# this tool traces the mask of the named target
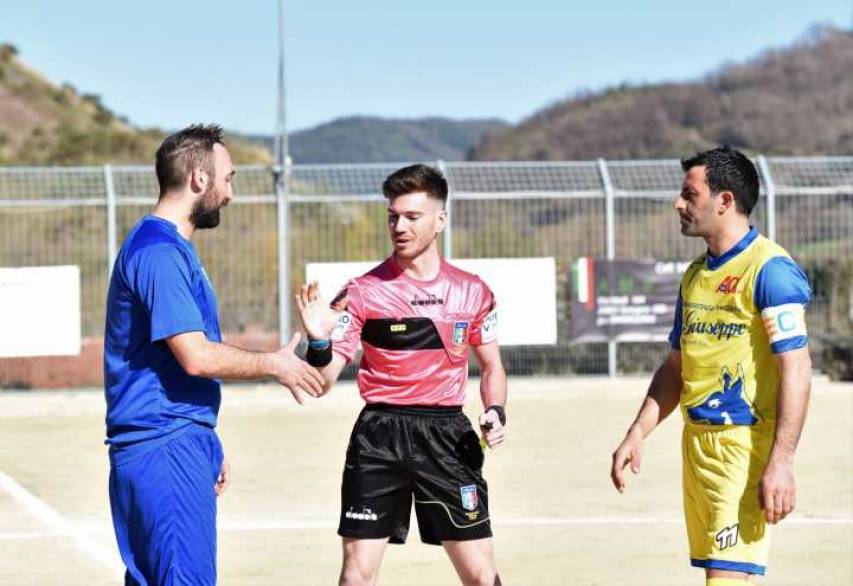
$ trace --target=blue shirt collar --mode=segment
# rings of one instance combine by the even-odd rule
[[[171,221],[154,215],[149,213],[144,216],[143,221],[152,221],[160,224],[168,228],[178,236],[179,240],[190,248],[195,251],[194,247],[191,241],[182,236],[178,230],[177,225]]]
[[[709,250],[706,253],[706,261],[708,269],[715,270],[722,266],[728,261],[735,257],[748,247],[758,236],[758,231],[754,226],[750,226],[748,233],[737,243],[734,246],[718,257],[714,257]]]

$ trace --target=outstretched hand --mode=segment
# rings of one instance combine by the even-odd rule
[[[272,355],[275,362],[275,368],[273,376],[275,380],[290,390],[294,398],[299,404],[303,404],[306,393],[314,398],[324,394],[324,380],[322,376],[317,370],[295,355],[295,349],[299,342],[301,335],[297,331],[288,343]]]
[[[328,339],[338,320],[341,312],[345,307],[345,303],[337,302],[334,309],[324,302],[319,291],[319,285],[317,281],[302,285],[300,293],[295,296],[295,300],[303,326],[309,337],[313,339]]]

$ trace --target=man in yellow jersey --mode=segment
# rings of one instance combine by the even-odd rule
[[[685,176],[682,189],[674,203],[684,235],[704,238],[708,251],[689,266],[681,282],[669,354],[655,374],[638,414],[613,456],[611,478],[620,493],[625,489],[624,468],[639,472],[644,440],[680,403],[685,424],[682,443],[684,507],[692,566],[705,569],[706,586],[737,585],[765,573],[769,548],[769,526],[784,519],[795,507],[794,455],[807,410],[811,373],[803,308],[811,298],[807,278],[784,249],[760,235],[749,223],[749,215],[758,198],[759,184],[756,168],[741,152],[722,146],[682,161]]]

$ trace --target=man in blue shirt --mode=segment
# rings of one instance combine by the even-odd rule
[[[159,203],[129,233],[115,261],[107,299],[104,356],[107,437],[111,468],[109,486],[113,522],[121,556],[127,568],[125,580],[127,585],[216,584],[216,499],[230,482],[229,468],[214,430],[221,397],[219,379],[272,378],[289,389],[300,404],[305,394],[319,396],[323,380],[318,372],[293,354],[299,335],[274,354],[251,352],[221,343],[215,292],[190,240],[195,230],[217,227],[221,210],[232,198],[232,180],[236,172],[218,126],[193,125],[166,138],[156,153],[156,172],[160,187]]]

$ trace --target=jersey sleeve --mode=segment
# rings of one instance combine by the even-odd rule
[[[790,258],[780,256],[769,259],[761,268],[756,279],[754,294],[754,302],[761,314],[771,345],[772,351],[776,354],[804,347],[808,343],[804,311],[811,298],[811,290],[806,276],[800,267]]]
[[[471,330],[469,340],[470,345],[477,346],[489,343],[497,340],[498,328],[498,320],[496,304],[493,292],[485,283],[481,283],[482,287],[477,311],[471,325]]]
[[[679,287],[674,315],[673,327],[669,335],[669,340],[671,348],[677,350],[681,350],[680,345],[680,341],[682,330],[682,297]]]
[[[147,247],[136,255],[135,261],[134,290],[148,313],[150,328],[150,341],[154,342],[185,332],[205,330],[204,321],[193,294],[192,275],[188,261],[175,246],[164,244]]]
[[[337,324],[332,332],[331,337],[333,345],[333,352],[342,356],[349,364],[353,359],[359,346],[364,319],[365,311],[360,290],[355,281],[350,281],[336,296],[332,303],[333,307],[345,299],[346,306],[339,318]]]

